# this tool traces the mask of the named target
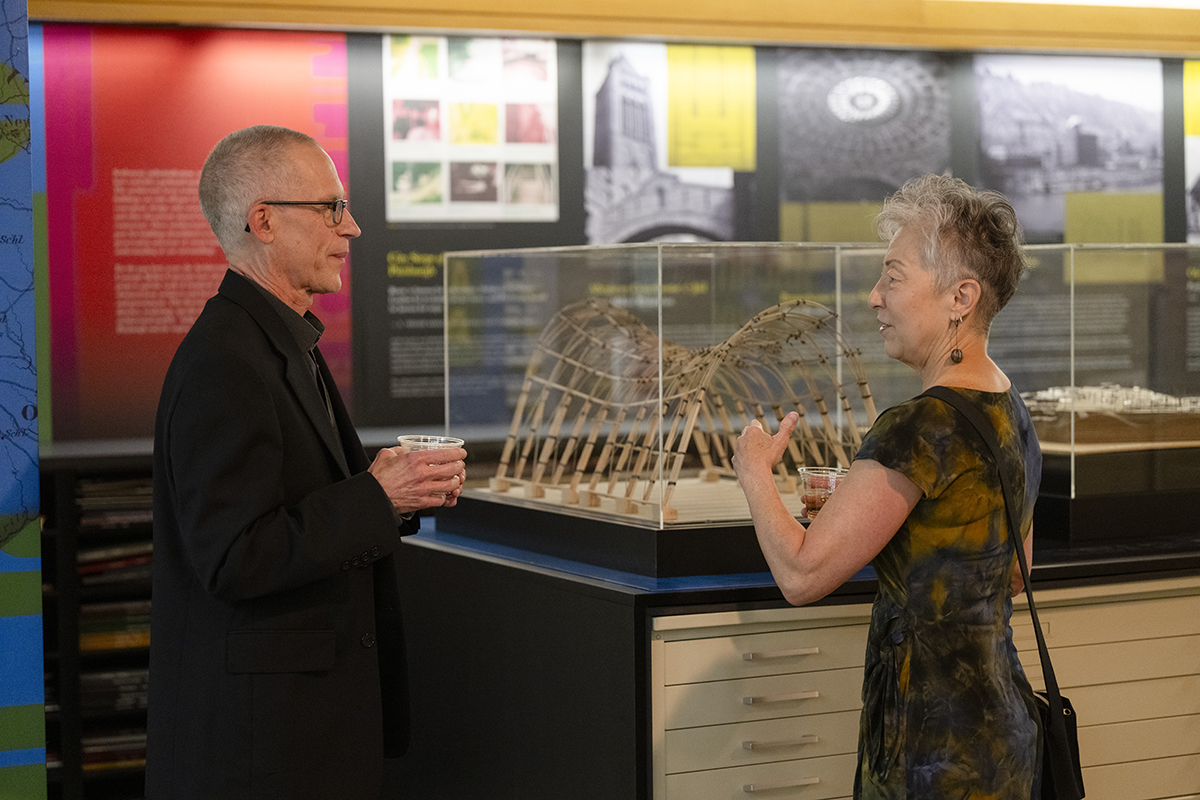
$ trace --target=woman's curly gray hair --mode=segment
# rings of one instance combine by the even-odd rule
[[[239,250],[244,243],[249,210],[254,204],[266,199],[284,200],[293,174],[286,152],[296,146],[320,147],[319,143],[307,134],[284,127],[271,125],[258,125],[232,132],[217,143],[207,157],[200,176],[198,189],[201,208],[224,252],[229,256]]]
[[[902,228],[915,227],[924,233],[924,243],[921,249],[922,266],[933,274],[936,289],[946,290],[954,281],[969,277],[979,281],[982,289],[974,323],[985,333],[995,316],[1012,297],[1029,265],[1023,250],[1022,231],[1015,212],[1004,196],[997,192],[975,189],[960,179],[930,174],[909,180],[886,201],[876,220],[877,230],[881,238],[890,243]]]

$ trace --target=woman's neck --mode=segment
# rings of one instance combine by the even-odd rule
[[[1011,382],[999,367],[987,356],[986,352],[978,350],[970,354],[965,353],[962,363],[954,363],[948,358],[934,370],[930,370],[922,374],[922,389],[924,390],[936,385],[952,386],[990,392],[1005,392],[1010,388]]]

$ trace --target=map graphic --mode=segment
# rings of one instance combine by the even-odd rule
[[[24,3],[3,1],[4,24],[0,29],[0,287],[0,476],[0,548],[37,516],[39,508],[38,481],[36,365],[34,314],[34,272],[31,195],[30,94],[26,71],[28,63],[28,37]]]

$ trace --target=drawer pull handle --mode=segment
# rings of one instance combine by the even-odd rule
[[[743,653],[743,660],[748,661],[766,659],[813,655],[819,654],[820,650],[819,647],[809,647],[796,649],[755,653],[751,652]]]
[[[788,702],[818,698],[821,694],[817,691],[809,691],[782,695],[756,697],[752,696],[744,697],[742,702],[746,705],[755,705]]]
[[[795,739],[766,741],[745,741],[741,744],[744,750],[751,750],[792,747],[818,743],[820,738],[816,735],[810,734]]]
[[[799,787],[819,784],[820,779],[816,777],[804,778],[794,782],[769,784],[748,784],[743,786],[743,790],[746,794],[757,792]]]

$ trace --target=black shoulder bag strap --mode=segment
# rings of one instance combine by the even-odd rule
[[[976,406],[954,390],[944,386],[933,386],[921,395],[939,399],[955,408],[976,430],[991,453],[996,466],[1005,502],[1009,527],[1024,581],[1025,591],[1035,631],[1046,689],[1045,693],[1049,706],[1049,729],[1042,734],[1051,738],[1049,752],[1070,754],[1072,750],[1064,718],[1063,703],[1033,599],[1028,565],[1025,556],[1023,541],[1020,535],[1020,517],[1015,505],[1015,498],[1007,473],[1001,466],[1001,450],[993,426]],[[1056,796],[1060,798],[1080,798],[1084,796],[1082,786],[1077,783],[1074,766],[1069,759],[1057,758],[1051,762]]]

